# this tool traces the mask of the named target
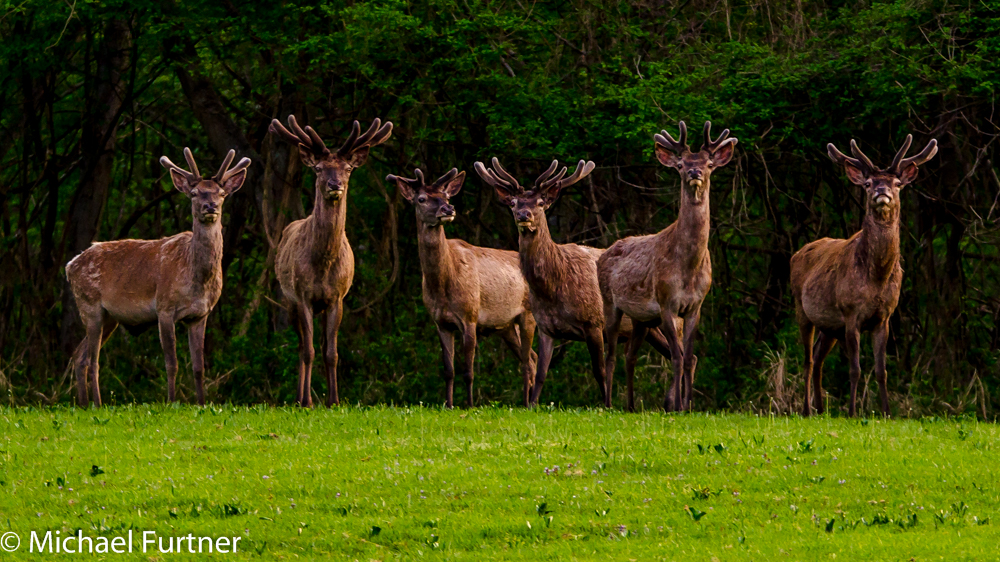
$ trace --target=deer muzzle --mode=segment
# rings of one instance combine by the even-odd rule
[[[442,223],[450,223],[455,219],[456,215],[454,208],[449,210],[444,210],[440,213],[437,216],[438,221]]]
[[[876,206],[886,206],[891,204],[893,198],[889,194],[885,193],[877,193],[874,198],[874,203],[875,201]]]

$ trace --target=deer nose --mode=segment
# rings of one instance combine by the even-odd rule
[[[690,179],[697,179],[701,178],[702,174],[702,170],[695,168],[697,169],[692,169],[688,170],[688,174]]]
[[[526,210],[515,211],[515,218],[517,222],[523,222],[530,221],[532,217],[530,211]]]
[[[203,205],[203,212],[208,213],[213,213],[217,212],[218,206],[216,203],[207,203]]]
[[[451,216],[455,215],[455,208],[449,204],[445,204],[440,207],[439,212],[439,216]]]
[[[341,186],[339,181],[331,179],[327,181],[327,188],[332,191],[336,191],[340,190]]]

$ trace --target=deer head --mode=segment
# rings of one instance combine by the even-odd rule
[[[221,215],[221,209],[224,199],[239,189],[244,182],[251,160],[245,157],[233,168],[228,168],[235,156],[235,150],[229,151],[216,175],[207,179],[201,176],[190,149],[186,147],[183,152],[190,171],[184,169],[176,165],[166,156],[161,156],[160,163],[169,171],[174,187],[192,199],[192,215],[203,224],[217,223]]]
[[[425,184],[423,173],[419,168],[415,170],[416,179],[409,179],[389,174],[386,178],[387,181],[396,183],[403,197],[414,205],[418,220],[429,226],[435,226],[453,221],[456,215],[455,209],[448,201],[460,191],[465,179],[465,173],[454,168],[448,172],[430,185]]]
[[[685,122],[679,121],[679,139],[675,140],[665,129],[654,136],[656,157],[664,165],[679,170],[684,188],[697,204],[703,201],[710,185],[710,177],[713,170],[726,165],[732,158],[738,139],[729,137],[730,131],[726,128],[714,142],[710,136],[711,122],[707,120],[704,125],[704,143],[698,152],[692,152],[687,143],[687,128]]]
[[[390,138],[393,126],[391,122],[381,123],[380,119],[376,118],[366,133],[360,134],[360,124],[355,119],[351,133],[343,145],[335,153],[329,150],[314,129],[307,125],[304,129],[298,125],[294,115],[289,115],[287,129],[276,119],[272,120],[269,131],[277,134],[290,143],[297,146],[303,163],[316,172],[316,189],[322,193],[324,199],[333,202],[339,201],[345,194],[352,170],[365,163],[371,147],[381,144]]]
[[[878,169],[872,162],[859,148],[855,140],[851,140],[851,148],[854,158],[842,154],[831,142],[827,147],[829,157],[837,164],[843,167],[850,181],[856,185],[863,186],[868,196],[867,202],[881,219],[888,219],[893,211],[899,208],[899,192],[902,187],[909,184],[916,178],[918,167],[933,158],[937,152],[937,140],[932,138],[919,154],[909,158],[904,158],[912,142],[912,135],[908,134],[902,146],[895,156],[890,166],[885,169]]]
[[[596,166],[592,161],[580,160],[573,174],[565,178],[568,169],[564,166],[557,174],[558,160],[553,160],[549,168],[536,179],[532,189],[526,191],[511,174],[506,171],[495,156],[492,160],[493,169],[487,168],[479,161],[473,165],[482,179],[494,188],[500,201],[511,209],[520,232],[536,232],[539,222],[545,220],[545,211],[554,203],[563,189],[578,182],[590,174]]]

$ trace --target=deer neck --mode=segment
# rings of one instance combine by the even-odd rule
[[[543,212],[541,218],[535,221],[537,228],[533,231],[519,229],[519,259],[522,272],[533,293],[548,298],[552,298],[562,283],[560,273],[563,269],[563,257],[559,250],[558,246],[552,239],[545,216]]]
[[[433,294],[439,294],[446,290],[448,279],[452,276],[453,264],[451,252],[444,230],[444,226],[440,224],[429,226],[418,218],[417,222],[418,226],[418,251],[425,287]]]
[[[223,240],[221,220],[217,220],[213,223],[205,224],[195,218],[193,222],[192,233],[188,257],[192,280],[194,286],[205,286],[213,279],[221,277],[221,266],[223,250]]]
[[[323,197],[321,189],[317,188],[312,216],[312,255],[314,263],[329,263],[338,257],[345,237],[347,199],[346,188],[344,195],[337,201],[330,201]]]
[[[857,258],[859,263],[868,273],[870,279],[882,282],[886,281],[898,267],[900,254],[900,234],[899,230],[900,210],[898,206],[890,208],[887,212],[880,214],[874,209],[869,206],[866,213],[859,239]]]
[[[681,201],[678,218],[673,229],[666,229],[660,232],[660,242],[670,247],[663,249],[681,258],[680,263],[691,269],[700,267],[708,256],[708,244],[710,228],[709,186],[707,182],[703,189],[702,195],[699,201],[685,188],[681,189]]]

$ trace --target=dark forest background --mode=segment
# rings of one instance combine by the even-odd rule
[[[472,162],[496,156],[526,181],[552,160],[594,159],[598,166],[591,179],[570,189],[549,213],[555,239],[606,247],[620,237],[660,230],[676,218],[679,183],[677,173],[657,164],[651,135],[684,119],[697,132],[706,118],[740,138],[735,161],[715,174],[712,191],[714,285],[703,310],[695,400],[698,409],[787,410],[798,399],[800,354],[788,285],[788,259],[801,245],[822,236],[845,237],[857,230],[864,210],[858,192],[824,154],[827,141],[846,150],[851,138],[884,166],[909,132],[918,148],[936,137],[942,149],[903,193],[902,251],[905,280],[889,343],[890,388],[897,415],[973,412],[991,416],[999,396],[997,312],[1000,308],[996,97],[1000,76],[1000,4],[994,0],[648,0],[555,2],[455,0],[327,2],[1,0],[0,15],[0,388],[12,404],[70,402],[69,354],[83,335],[64,277],[64,264],[95,240],[162,237],[190,229],[190,204],[172,186],[157,159],[164,154],[179,163],[183,146],[190,146],[203,169],[213,169],[230,148],[254,160],[247,183],[225,206],[225,291],[208,324],[209,400],[284,403],[294,399],[296,340],[278,303],[272,265],[277,238],[286,224],[311,212],[314,176],[288,147],[266,132],[269,121],[293,113],[334,145],[342,143],[353,120],[391,119],[394,133],[351,178],[348,232],[358,265],[341,334],[341,397],[350,403],[442,403],[438,339],[422,305],[413,211],[384,175],[411,175],[415,166],[434,178],[454,166],[471,174],[455,203],[460,215],[447,234],[479,245],[516,249],[513,219],[472,171]],[[164,362],[155,330],[135,337],[120,329],[101,354],[105,402],[164,400]],[[542,401],[591,406],[598,401],[583,344],[561,345]],[[477,402],[517,404],[520,385],[515,360],[494,337],[479,346]],[[647,354],[636,386],[645,408],[659,405],[670,364]],[[839,406],[847,389],[846,361],[836,351],[826,363],[832,406]],[[192,383],[183,328],[179,337],[180,397],[190,402]],[[862,367],[871,373],[870,337],[864,336]]]

